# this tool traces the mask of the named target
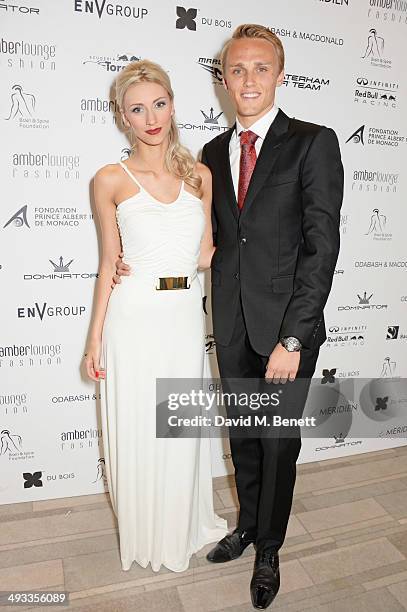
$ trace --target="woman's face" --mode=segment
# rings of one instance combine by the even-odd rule
[[[123,111],[122,115],[124,124],[132,129],[137,139],[146,144],[154,146],[159,145],[166,140],[171,126],[171,118],[174,112],[173,104],[167,91],[163,86],[157,83],[141,82],[129,86],[123,98]]]

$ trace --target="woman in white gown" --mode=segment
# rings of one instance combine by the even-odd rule
[[[96,290],[96,301],[85,358],[89,378],[101,381],[101,412],[106,471],[111,501],[118,523],[122,570],[129,570],[134,560],[144,568],[149,564],[157,572],[162,564],[175,572],[186,571],[192,554],[208,543],[217,541],[227,533],[227,522],[215,514],[213,507],[210,438],[156,438],[156,378],[202,378],[204,354],[204,315],[202,307],[202,290],[196,270],[208,268],[214,251],[210,218],[211,196],[211,174],[205,166],[194,161],[190,153],[180,145],[174,115],[173,93],[167,73],[156,64],[145,60],[131,63],[117,76],[116,87],[117,101],[132,144],[132,153],[127,161],[105,166],[96,173],[94,184],[95,201],[101,228],[102,253]],[[133,272],[112,290],[112,277],[115,271],[115,262],[121,250]]]

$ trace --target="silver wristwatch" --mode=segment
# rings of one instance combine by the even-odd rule
[[[302,347],[302,345],[298,338],[291,336],[286,336],[281,338],[280,338],[279,342],[287,351],[292,352],[296,351],[300,351]]]

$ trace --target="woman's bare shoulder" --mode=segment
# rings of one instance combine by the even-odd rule
[[[207,182],[211,180],[212,176],[210,169],[204,164],[198,161],[197,161],[195,165],[195,170],[199,175],[202,179],[203,182]]]
[[[95,174],[95,180],[100,184],[106,186],[115,186],[122,173],[122,169],[120,168],[119,164],[108,164],[100,168]]]

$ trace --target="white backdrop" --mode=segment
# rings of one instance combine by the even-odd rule
[[[407,2],[403,0],[307,0],[219,3],[212,0],[194,0],[193,6],[178,6],[168,0],[135,2],[131,0],[27,0],[1,4],[0,59],[0,105],[2,193],[0,212],[0,274],[2,291],[0,349],[0,503],[4,503],[102,492],[106,486],[96,387],[79,370],[89,323],[98,261],[98,240],[92,213],[91,180],[98,167],[126,158],[127,141],[116,125],[112,89],[115,76],[131,59],[148,58],[161,63],[169,72],[176,94],[176,112],[183,141],[197,155],[205,142],[232,124],[234,118],[221,85],[218,54],[225,39],[240,22],[255,22],[275,28],[286,49],[286,81],[278,92],[277,103],[287,114],[333,127],[339,136],[345,168],[345,195],[341,227],[342,246],[331,295],[325,310],[329,339],[322,349],[316,372],[345,402],[325,407],[330,423],[324,439],[304,439],[300,461],[309,461],[405,444],[407,396],[395,393],[393,383],[406,374],[407,306],[405,229],[407,188],[402,170],[406,152],[407,116],[404,106],[406,83],[404,64],[407,51]],[[341,394],[352,379],[381,378],[370,405]],[[233,470],[226,441],[213,440],[213,473],[218,476]],[[209,314],[206,341],[209,370],[216,374],[215,355]],[[349,434],[349,421],[368,420],[369,435],[352,438]],[[205,293],[209,296],[209,278],[204,279]]]

